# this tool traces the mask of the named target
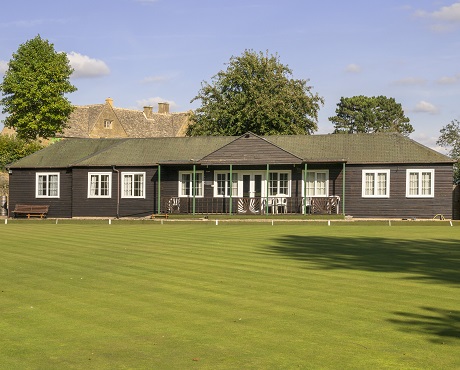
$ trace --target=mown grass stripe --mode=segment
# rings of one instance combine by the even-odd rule
[[[411,228],[357,227],[335,229],[322,225],[284,225],[280,227],[262,224],[226,224],[218,227],[209,224],[77,225],[37,224],[10,224],[0,229],[7,244],[0,245],[0,256],[4,258],[5,268],[0,270],[2,286],[0,313],[4,319],[0,327],[7,335],[0,339],[0,362],[10,367],[24,365],[51,368],[110,368],[189,368],[193,366],[216,369],[223,368],[419,368],[423,367],[454,368],[460,364],[453,355],[459,347],[454,320],[459,315],[458,276],[452,266],[459,261],[459,233],[433,228]],[[444,328],[451,336],[435,331],[436,326]],[[429,261],[438,271],[427,270]],[[27,234],[26,243],[17,234]],[[393,260],[395,253],[400,260]]]

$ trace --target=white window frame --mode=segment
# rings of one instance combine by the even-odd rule
[[[105,119],[104,122],[104,129],[112,129],[112,127],[113,121],[108,119]]]
[[[36,175],[36,184],[35,188],[36,190],[35,194],[36,198],[60,198],[60,173],[58,172],[37,172]],[[49,188],[50,180],[51,176],[57,176],[57,189],[55,189],[57,194],[51,195],[50,194],[50,186]],[[44,193],[40,194],[40,190],[39,186],[40,182],[40,177],[46,177],[46,183]]]
[[[214,171],[214,181],[213,186],[214,190],[212,195],[217,198],[230,198],[230,180],[229,182],[230,172],[228,171]],[[240,184],[238,172],[232,172],[233,181],[232,182],[232,197],[239,197],[239,192]],[[224,190],[224,194],[219,194],[219,181],[218,176],[225,176]]]
[[[121,175],[121,198],[128,198],[145,199],[146,195],[146,172],[122,172]],[[134,182],[134,176],[136,176],[137,175],[141,175],[143,180],[142,181],[142,189],[141,187],[142,194],[140,195],[133,195],[134,190],[134,186],[131,186],[131,189],[125,189],[126,185],[125,184],[125,178],[127,177],[131,177],[131,184],[135,183]],[[129,194],[124,194],[129,191],[127,190],[130,190]]]
[[[110,172],[89,172],[88,175],[88,195],[87,193],[88,198],[111,198],[112,184],[112,173]],[[108,176],[108,194],[104,195],[100,195],[102,182],[101,179],[102,176]],[[98,194],[91,194],[92,192],[92,177],[97,175],[96,188]]]
[[[362,171],[362,198],[390,198],[390,169],[374,169],[370,170],[366,169]],[[367,194],[367,174],[372,174],[374,178],[373,179],[373,194]],[[379,194],[381,189],[379,181],[379,175],[384,173],[386,178],[385,185],[385,194]]]
[[[302,197],[329,197],[329,170],[307,170],[307,176],[310,172],[315,174],[314,187],[314,194],[309,194],[305,195],[305,170],[303,170],[302,173],[302,190],[301,188]],[[324,174],[326,178],[325,183],[325,194],[317,194],[317,193],[320,188],[318,187],[317,176],[319,173]]]
[[[178,196],[182,198],[192,198],[194,189],[193,188],[193,171],[179,171],[178,190]],[[204,171],[195,171],[196,178],[195,179],[197,188],[198,192],[195,195],[196,198],[204,198]],[[183,175],[188,175],[190,176],[189,180],[189,184],[190,194],[184,194],[183,189],[183,183],[182,179]],[[201,180],[198,178],[201,177]]]
[[[269,171],[268,176],[270,177],[264,181],[268,181],[268,196],[271,197],[290,197],[291,195],[291,189],[292,185],[291,178],[291,171],[287,170],[288,171],[282,171],[279,170],[275,171]],[[281,187],[281,181],[287,181],[287,192],[282,192],[280,191]],[[276,187],[271,186],[272,179],[271,181],[272,174],[276,174],[277,179],[273,181],[276,181]],[[286,180],[282,180],[280,179],[280,175],[287,175],[287,179]],[[276,190],[273,195],[272,189],[276,189]],[[267,183],[265,183],[266,187]]]
[[[433,169],[406,169],[406,198],[434,198],[435,170]],[[430,183],[429,187],[430,191],[430,194],[420,194],[423,190],[423,173],[430,173]],[[410,179],[412,173],[418,173],[417,186],[417,194],[411,194],[411,177]]]

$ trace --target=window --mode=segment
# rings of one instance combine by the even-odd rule
[[[192,197],[194,196],[199,197],[203,197],[203,183],[204,173],[201,171],[197,171],[195,174],[195,182],[196,186],[194,189],[193,188],[193,172],[179,172],[179,197]],[[192,193],[192,189],[195,190]]]
[[[145,172],[134,172],[130,173],[125,171],[122,175],[122,198],[145,198]]]
[[[36,198],[59,198],[59,191],[60,173],[36,173]]]
[[[107,119],[105,120],[104,121],[104,128],[107,129],[112,129],[112,121]]]
[[[302,196],[317,197],[324,197],[328,196],[329,179],[329,171],[325,170],[320,171],[307,171],[306,182],[306,187],[303,183],[302,190]],[[303,180],[304,178],[304,170],[303,172]],[[305,190],[306,190],[306,194],[304,195]]]
[[[289,185],[290,173],[286,172],[270,172],[269,175],[269,185],[268,183],[269,196],[286,195],[290,195],[290,189]]]
[[[111,198],[111,179],[112,173],[88,173],[88,198]]]
[[[389,197],[390,193],[390,170],[362,170],[362,197]]]
[[[214,191],[214,197],[230,197],[230,189],[231,187],[233,197],[238,197],[238,173],[232,172],[232,184],[230,185],[230,172],[215,172]]]
[[[434,197],[434,170],[430,169],[407,169],[406,172],[406,197]]]

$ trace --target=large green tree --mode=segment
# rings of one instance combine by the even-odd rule
[[[440,130],[440,134],[441,134],[436,143],[438,145],[448,149],[450,157],[456,160],[460,160],[460,120],[454,120],[445,126]],[[457,162],[454,166],[454,181],[460,181],[460,164]]]
[[[73,92],[77,89],[69,81],[70,76],[73,71],[66,54],[55,52],[54,45],[38,36],[20,45],[18,49],[9,62],[3,81],[0,85],[0,89],[3,97],[0,102],[3,107],[2,112],[8,115],[4,121],[6,127],[14,128],[20,138],[33,140],[39,137],[46,138],[54,136],[65,128],[65,124],[73,108],[70,102],[65,98],[64,94]]]
[[[211,83],[203,82],[198,94],[192,101],[201,100],[201,106],[191,114],[191,123],[186,134],[190,136],[205,135],[222,136],[240,135],[250,131],[258,135],[288,134],[310,134],[317,130],[318,111],[324,102],[323,98],[312,92],[312,87],[307,85],[307,80],[292,79],[292,72],[289,67],[280,63],[278,55],[246,50],[240,57],[232,56],[225,71],[220,71],[212,79]]]
[[[406,136],[414,131],[409,118],[405,116],[401,104],[397,103],[394,98],[390,98],[383,96],[370,97],[362,96],[342,97],[337,105],[336,111],[336,115],[328,119],[333,123],[335,128],[334,133],[346,133],[350,134],[355,133],[392,132],[398,132]]]

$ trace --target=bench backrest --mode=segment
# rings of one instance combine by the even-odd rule
[[[13,212],[35,212],[44,213],[48,212],[49,206],[50,205],[30,205],[16,204]]]

